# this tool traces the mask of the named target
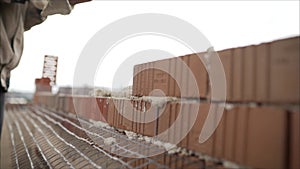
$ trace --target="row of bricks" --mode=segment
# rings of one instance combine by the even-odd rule
[[[300,83],[299,37],[295,37],[262,44],[223,50],[218,52],[219,56],[224,68],[226,79],[226,101],[243,102],[281,103],[299,103],[300,99],[299,81]],[[192,54],[169,59],[146,63],[134,66],[133,93],[134,96],[161,95],[160,93],[150,92],[156,89],[160,89],[166,96],[195,98],[194,97],[210,98],[210,94],[211,90],[209,80],[209,76],[201,59],[209,64],[210,67],[219,66],[210,61],[205,52],[204,53]],[[199,94],[191,88],[192,79],[195,79],[197,83]],[[189,67],[185,70],[185,63]],[[192,74],[188,72],[190,68]]]
[[[169,102],[164,106],[151,104],[149,101],[122,99],[81,97],[73,97],[68,96],[60,97],[55,101],[55,97],[38,97],[39,103],[45,104],[51,107],[56,105],[59,110],[75,113],[83,118],[106,122],[110,125],[117,128],[132,131],[147,136],[162,136],[157,138],[165,142],[175,143],[182,136],[184,137],[177,145],[184,148],[209,155],[218,158],[235,162],[239,164],[257,168],[299,168],[300,166],[298,158],[300,154],[299,146],[300,120],[299,111],[289,111],[280,107],[252,107],[244,105],[237,105],[230,109],[225,109],[222,119],[213,135],[205,142],[200,144],[198,140],[211,104],[216,107],[219,105],[215,103],[191,103]],[[154,121],[147,122],[143,123],[139,122],[135,122],[124,117],[127,112],[134,112],[134,120],[144,121],[146,115],[151,115],[155,117]],[[193,119],[191,110],[195,110],[199,106],[197,117]],[[196,121],[189,132],[186,124],[191,124],[194,120]],[[174,130],[168,130],[173,124]],[[132,103],[132,107],[125,104]],[[73,102],[76,104],[75,108]]]
[[[246,165],[259,168],[285,168],[289,166],[291,168],[298,168],[293,166],[299,166],[297,158],[299,155],[299,125],[299,113],[290,113],[280,109],[264,107],[260,108],[238,107],[224,112],[224,116],[214,135],[207,141],[203,144],[199,144],[198,139],[209,109],[209,104],[201,104],[196,121],[189,133],[178,145],[185,148],[210,155],[215,157],[233,161],[242,165]],[[130,130],[144,135],[155,136],[164,132],[172,125],[178,116],[180,109],[182,109],[183,116],[179,123],[175,124],[175,130],[169,132],[167,137],[158,137],[167,142],[176,143],[176,139],[180,137],[184,133],[188,133],[186,123],[190,123],[191,119],[188,110],[191,110],[193,106],[199,105],[188,104],[172,103],[166,105],[166,109],[162,115],[154,121],[149,123],[137,123],[130,121],[122,116],[122,108],[120,113],[114,111],[114,113],[110,112],[107,119],[109,124],[123,129]],[[146,112],[157,114],[156,110]],[[146,103],[146,109],[150,107],[149,103]],[[286,156],[290,157],[290,161],[286,161]],[[291,117],[291,124],[288,124],[289,117]],[[291,142],[287,144],[286,139],[290,139]],[[142,115],[135,117],[143,119]],[[137,105],[144,105],[141,102]],[[139,107],[143,110],[142,106]],[[288,138],[290,136],[293,138]]]
[[[50,85],[51,80],[48,78],[42,78],[38,79],[35,79],[36,91],[39,92],[50,92],[52,91],[52,87]]]

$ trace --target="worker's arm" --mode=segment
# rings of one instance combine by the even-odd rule
[[[90,1],[92,0],[69,0],[70,5],[75,5],[79,3],[82,3]]]
[[[56,14],[61,14],[66,15],[64,14],[69,14],[73,8],[73,6],[79,3],[81,3],[90,1],[92,0],[48,0],[48,2],[46,6],[43,10],[41,14],[42,16],[46,16]]]
[[[25,30],[29,30],[31,27],[41,23],[45,20],[47,16],[55,14],[59,14],[66,15],[70,13],[73,8],[76,4],[90,1],[92,0],[29,0],[28,4],[28,8],[26,13],[26,17],[24,25]]]

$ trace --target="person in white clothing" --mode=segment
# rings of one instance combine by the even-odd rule
[[[0,74],[1,78],[0,85],[0,138],[1,140],[1,135],[3,119],[4,106],[5,94],[9,87],[10,72],[17,66],[19,62],[22,55],[23,47],[23,33],[28,30],[32,27],[41,23],[50,15],[55,14],[61,14],[65,15],[70,13],[74,5],[80,3],[89,1],[91,0],[0,0]]]

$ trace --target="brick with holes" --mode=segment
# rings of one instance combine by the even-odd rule
[[[144,135],[153,137],[154,136],[157,134],[157,117],[158,105],[152,104],[150,103],[152,102],[144,101],[142,106],[141,104],[142,109],[141,107],[140,111],[141,110],[140,116],[141,114],[141,120],[145,121],[142,123],[143,127],[140,127],[144,130],[143,131],[139,131]],[[143,106],[145,106],[145,110],[143,107]],[[148,111],[143,111],[146,110]]]
[[[181,84],[180,82],[181,90],[181,97],[188,98],[189,96],[188,88],[189,80],[189,69],[190,71],[189,65],[189,61],[190,55],[183,55],[185,56],[180,56],[179,58],[181,61]]]
[[[248,122],[249,110],[250,108],[246,106],[239,106],[236,114],[236,122],[235,120],[236,131],[234,141],[235,148],[234,153],[234,161],[237,163],[242,165],[245,164],[246,152],[247,152],[246,149],[247,135]],[[227,120],[226,123],[228,122]]]
[[[233,58],[232,65],[232,97],[231,101],[239,101],[239,102],[243,101],[244,88],[243,85],[245,81],[243,78],[245,77],[244,74],[245,73],[244,68],[244,64],[248,64],[245,62],[244,63],[245,58],[244,54],[245,48],[235,48],[233,49],[232,50],[232,60]],[[246,78],[248,78],[247,76]]]
[[[234,161],[234,152],[236,148],[235,142],[236,138],[237,130],[238,130],[236,126],[237,120],[237,116],[239,108],[240,107],[233,107],[235,108],[225,110],[223,115],[225,120],[225,126],[224,145],[224,158],[230,161]]]
[[[289,112],[289,122],[290,120],[289,127],[290,130],[289,134],[290,138],[289,139],[289,152],[288,156],[290,157],[289,160],[288,164],[289,168],[293,169],[297,169],[300,168],[300,163],[299,159],[300,153],[300,112],[298,108],[298,111],[296,110]]]
[[[287,168],[287,157],[287,128],[287,114],[285,110],[281,108],[275,107],[255,107],[250,109],[248,119],[247,131],[246,149],[245,164],[252,167],[257,168]]]
[[[193,54],[189,55],[189,67],[191,71],[190,73],[188,87],[188,97],[190,97],[194,98],[198,96],[203,97],[203,98],[207,96],[208,90],[208,75],[205,67],[203,61],[204,63],[204,54],[206,53],[196,53],[198,54]],[[195,80],[198,88],[198,94],[194,91],[196,90],[192,90],[192,80]]]
[[[110,126],[113,126],[114,124],[114,116],[115,106],[113,100],[114,99],[109,99],[109,105],[108,110],[107,121]]]
[[[129,99],[124,99],[122,100],[123,104],[122,113],[123,119],[122,123],[125,129],[125,130],[132,131],[133,129],[133,122],[131,118],[131,116],[130,116],[133,111],[133,107]]]
[[[153,96],[162,96],[164,95],[169,96],[169,76],[168,72],[169,66],[169,59],[165,59],[163,60],[155,61],[154,63],[154,67],[153,84],[153,89],[156,89],[161,91],[152,92]]]
[[[137,90],[138,82],[137,76],[138,66],[136,65],[134,66],[133,75],[133,79],[132,94],[133,96],[137,96],[138,95],[137,92],[138,94]]]
[[[160,115],[157,120],[158,128],[157,135],[158,133],[158,139],[165,142],[169,142],[169,139],[170,131],[168,130],[172,124],[170,124],[171,108],[171,104],[172,103],[168,102],[163,107],[159,108],[159,113]]]
[[[258,102],[269,102],[269,89],[271,84],[270,81],[270,43],[265,43],[258,45],[256,48],[256,73],[255,78],[256,76],[255,85],[256,89],[255,90],[255,100]]]
[[[225,118],[224,113],[223,111],[223,115],[221,120],[216,129],[215,133],[214,144],[213,153],[214,157],[220,158],[224,158],[224,151],[225,135],[225,124],[226,122]]]
[[[285,39],[272,42],[270,48],[270,66],[271,64],[270,71],[270,101],[278,103],[299,103],[300,99],[300,89],[299,85],[300,81],[300,60],[299,45],[300,47],[299,41],[299,37],[295,37],[293,38]]]
[[[199,137],[201,132],[205,132],[206,131],[202,131],[206,118],[207,118],[210,106],[210,104],[208,103],[202,103],[199,107],[199,109],[197,115],[196,121],[193,126],[190,132],[189,133],[189,139],[188,148],[197,152],[200,152],[209,155],[213,155],[214,136],[213,135],[207,140],[203,143],[199,143]],[[216,106],[218,105],[213,105]]]
[[[252,45],[244,48],[244,56],[243,60],[244,64],[243,63],[244,70],[243,77],[242,82],[243,80],[243,101],[249,102],[250,101],[255,101],[255,97],[256,91],[255,93],[256,88],[255,83],[256,85],[256,58],[257,58],[255,50],[256,46]]]

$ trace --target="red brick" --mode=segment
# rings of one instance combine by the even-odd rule
[[[181,131],[182,123],[182,119],[180,117],[180,113],[182,110],[181,103],[175,103],[174,107],[175,113],[173,113],[173,116],[175,116],[171,119],[174,119],[174,123],[173,121],[175,132],[174,130],[174,134],[172,140],[175,143],[180,146],[180,142],[177,141],[180,141]]]
[[[178,128],[178,124],[175,124],[175,121],[177,117],[179,112],[178,112],[177,108],[177,104],[175,103],[170,103],[170,114],[169,123],[170,127],[173,126],[173,129],[171,130],[169,130],[168,137],[170,143],[175,144],[176,144],[175,137],[177,131],[179,127]]]
[[[82,113],[83,112],[86,119],[90,119],[95,120],[94,106],[95,106],[92,102],[94,101],[90,98],[86,97],[83,98],[82,107],[83,105],[82,109]]]
[[[169,166],[171,169],[175,169],[182,168],[182,160],[179,156],[178,158],[178,155],[172,155],[174,156],[170,156],[168,160],[170,165]]]
[[[156,105],[152,105],[152,107],[150,102],[145,102],[146,109],[149,111],[145,112],[145,114],[151,114],[155,117],[156,117],[153,121],[145,123],[143,123],[144,127],[144,135],[149,136],[155,136],[157,133],[157,117],[156,115],[157,111],[157,107]],[[145,119],[145,116],[141,117]]]
[[[140,121],[142,116],[141,113],[141,107],[142,101],[140,100],[135,100],[133,101],[134,115],[134,121],[132,122],[133,124],[132,130],[136,133],[142,134],[144,133],[140,133],[143,131],[143,127],[144,127],[142,123],[138,122]]]
[[[233,74],[232,81],[232,97],[231,101],[243,101],[243,94],[244,90],[243,85],[245,83],[244,74],[244,69],[246,62],[244,62],[245,58],[244,54],[243,56],[245,49],[243,48],[234,48],[232,51],[233,54],[232,59],[233,57],[233,62],[232,67],[233,65],[233,69],[232,76]]]
[[[115,106],[114,110],[114,114],[113,118],[114,116],[113,122],[114,122],[113,126],[117,128],[119,128],[119,114],[118,109],[119,103],[117,99],[112,99],[114,104],[114,108]]]
[[[124,119],[125,119],[123,115],[124,111],[123,108],[124,108],[123,104],[124,104],[123,100],[124,101],[123,99],[117,99],[118,104],[118,108],[119,120],[118,119],[119,123],[118,121],[119,128],[126,130],[126,127],[124,125]]]
[[[176,63],[176,58],[172,58],[170,59],[169,60],[169,71],[170,75],[169,79],[170,77],[169,82],[169,96],[175,96],[175,85],[177,89],[178,87],[178,86],[175,79]]]
[[[64,97],[63,96],[59,96],[58,101],[58,106],[57,106],[59,111],[65,111],[63,110],[64,104]],[[43,100],[41,96],[39,100],[40,102],[41,104]]]
[[[169,142],[169,137],[168,137],[170,133],[169,132],[168,130],[170,126],[171,106],[170,102],[169,104],[168,102],[164,107],[163,109],[159,109],[159,110],[161,114],[158,118],[158,134],[161,134],[158,139],[160,139],[160,140],[165,142]]]
[[[181,90],[181,97],[185,97],[185,98],[189,97],[188,87],[189,81],[189,68],[190,70],[189,65],[189,61],[190,55],[184,55],[186,56],[182,56],[178,57],[182,60],[181,65],[182,63],[181,72],[181,84],[180,82]]]
[[[149,63],[149,67],[148,70],[149,68],[148,73],[148,81],[147,79],[148,83],[148,92],[149,96],[151,92],[154,88],[153,86],[153,82],[154,78],[153,80],[154,76],[154,70],[153,66],[154,68],[154,63],[152,62]]]
[[[132,131],[136,133],[137,133],[138,127],[138,123],[136,122],[137,118],[137,110],[138,112],[137,108],[137,104],[138,104],[136,100],[133,100],[132,102],[134,110],[133,109],[134,112],[133,117],[134,115],[133,119],[134,118],[133,124],[133,128]]]
[[[152,160],[157,162],[158,163],[162,164],[164,161],[164,154],[160,154],[158,155],[152,156],[150,157]],[[149,169],[157,169],[158,167],[155,163],[151,163],[149,164],[148,164],[146,168]],[[143,162],[145,162],[144,160]]]
[[[123,100],[121,99],[117,99],[117,105],[118,109],[117,111],[118,121],[117,119],[118,123],[117,126],[118,128],[126,130],[126,126],[125,128],[124,124],[123,120],[124,122],[123,109]]]
[[[150,92],[149,91],[149,81],[148,83],[149,75],[149,67],[150,63],[145,63],[144,66],[144,79],[145,83],[144,88],[144,96],[148,96]]]
[[[61,109],[63,110],[61,111],[68,112],[69,110],[70,103],[71,105],[69,98],[68,100],[68,95],[67,97],[66,95],[62,97],[63,102],[62,100],[63,104]]]
[[[201,160],[197,157],[190,156],[186,156],[185,158],[184,156],[184,163],[182,167],[184,169],[197,169],[195,168],[201,169],[205,168],[205,161],[203,159]]]
[[[101,113],[102,113],[102,115],[104,118],[104,122],[107,122],[108,115],[108,111],[110,99],[109,98],[105,98],[104,101]]]
[[[167,59],[164,60],[156,61],[154,63],[155,70],[154,71],[153,88],[156,89],[160,89],[164,94],[164,95],[168,96],[169,94],[169,76],[167,71],[169,70],[169,60]],[[153,96],[161,96],[161,94],[157,93],[153,93]]]
[[[200,58],[203,58],[205,53],[196,53],[198,54],[194,54],[190,55],[189,60],[189,67],[193,76],[188,78],[190,78],[189,82],[190,81],[193,79],[197,80],[196,81],[200,97],[205,97],[207,96],[208,88],[208,75],[205,67]],[[189,91],[188,96],[194,98],[199,95],[193,90],[191,90],[192,86],[191,87],[191,83],[189,83]]]
[[[80,98],[79,109],[79,114],[85,119],[89,119],[90,113],[89,108],[91,108],[86,106],[88,102],[85,97],[80,97],[79,100]]]
[[[139,67],[139,96],[143,96],[143,86],[144,88],[143,83],[144,85],[143,74],[142,70],[143,68],[143,64],[140,64]]]
[[[124,99],[122,100],[123,104],[122,114],[123,116],[123,126],[124,126],[126,130],[132,131],[133,129],[133,124],[132,120],[128,117],[129,118],[125,118],[128,116],[125,116],[125,114],[133,112],[133,108],[132,110],[133,107],[130,106],[132,106],[130,102],[130,100]]]
[[[188,146],[189,144],[189,149],[209,155],[213,155],[213,144],[214,144],[213,140],[213,136],[211,137],[205,142],[201,144],[199,142],[199,137],[205,121],[209,112],[210,104],[206,103],[202,103],[199,108],[199,109],[195,124],[193,126],[189,134],[189,141]]]
[[[181,123],[180,127],[181,137],[183,137],[183,138],[179,144],[180,147],[189,148],[190,140],[190,133],[192,132],[193,126],[194,125],[198,122],[196,118],[198,114],[199,109],[202,106],[198,103],[181,103],[182,108],[181,113]],[[199,139],[199,136],[198,137]]]
[[[109,99],[107,98],[96,98],[97,100],[98,107],[99,109],[97,111],[97,118],[99,118],[99,120],[103,122],[107,122],[108,114],[108,109]]]
[[[183,155],[179,154],[175,156],[174,159],[175,159],[174,162],[177,169],[182,169],[184,166],[184,159]]]
[[[100,116],[98,107],[97,103],[96,98],[92,97],[83,97],[82,104],[81,102],[82,106],[82,110],[81,110],[83,113],[85,118],[88,119],[97,120],[95,121],[101,120],[101,116]]]
[[[133,73],[134,71],[133,75],[133,79],[132,94],[133,96],[137,96],[137,89],[138,83],[137,79],[138,81],[137,77],[138,67],[136,64],[134,67]]]
[[[300,99],[300,89],[299,85],[300,81],[300,62],[299,57],[300,59],[299,48],[300,44],[299,43],[299,37],[294,37],[296,38],[292,38],[276,41],[271,43],[271,57],[270,61],[271,65],[270,78],[271,82],[270,91],[270,101],[278,103],[299,103]]]
[[[220,158],[224,158],[224,148],[225,144],[224,146],[225,140],[225,125],[226,121],[225,119],[225,115],[223,114],[222,118],[216,129],[215,134],[214,143],[214,147],[213,151],[214,149],[213,155],[214,153],[214,157]]]
[[[137,78],[136,82],[137,80],[136,87],[136,92],[137,90],[136,96],[141,96],[141,88],[142,90],[141,83],[141,74],[140,69],[141,71],[140,67],[141,69],[141,65],[136,65],[137,71],[138,73],[136,75],[136,80]]]
[[[48,78],[42,78],[40,79],[35,79],[36,91],[36,93],[41,92],[50,92],[50,94],[52,90],[52,86],[50,86],[50,81],[52,81]]]
[[[55,108],[56,104],[56,95],[54,95],[50,93],[44,96],[46,101],[46,106],[50,108]]]
[[[181,112],[179,111],[181,113],[180,128],[179,133],[180,131],[180,136],[183,137],[179,144],[180,147],[187,148],[188,146],[188,140],[189,126],[191,122],[190,121],[191,114],[190,110],[191,104],[182,103],[181,106]]]
[[[175,85],[175,96],[177,97],[181,97],[181,92],[182,88],[181,90],[180,86],[182,82],[182,61],[181,59],[177,57],[178,58],[174,58],[176,63],[175,74],[175,80],[177,81],[177,85]]]
[[[236,127],[236,123],[237,119],[236,119],[238,111],[238,107],[236,107],[230,110],[226,110],[224,111],[225,119],[225,129],[224,146],[224,158],[230,161],[232,161],[234,160],[235,142],[236,132],[237,128]]]
[[[91,114],[90,109],[92,108],[89,106],[87,106],[89,102],[86,98],[87,97],[80,97],[80,101],[79,105],[80,103],[80,107],[79,111],[80,109],[80,114],[81,114],[83,118],[88,119],[89,119],[89,118]]]
[[[103,121],[104,120],[102,114],[101,115],[100,110],[97,103],[97,99],[93,97],[90,98],[92,104],[91,108],[91,112],[92,114],[93,120],[99,121]]]
[[[299,161],[300,153],[300,112],[298,111],[293,111],[295,112],[290,112],[290,131],[289,153],[289,168],[294,169],[299,169],[300,167],[300,159]]]
[[[265,107],[259,107],[257,108],[251,108],[249,114],[247,130],[247,136],[246,161],[245,165],[257,168],[286,168],[286,160],[287,144],[286,140],[287,136],[287,115],[285,111],[279,108]]]
[[[147,107],[147,109],[150,105],[149,104],[151,103],[147,103],[141,100],[138,100],[137,103],[137,114],[136,118],[138,122],[137,125],[137,133],[142,134],[144,134],[145,126],[144,120],[145,116],[145,112],[143,110],[143,106]]]
[[[69,105],[68,112],[75,114],[76,114],[76,112],[74,106],[73,97],[72,96],[68,96]]]
[[[79,98],[74,96],[72,99],[73,99],[74,110],[77,115],[78,115],[78,111],[79,107],[78,104],[79,106],[78,102],[79,104]],[[61,98],[60,96],[59,99]]]
[[[233,68],[234,70],[233,64],[234,60],[233,59],[234,50],[232,49],[227,49],[218,52],[219,57],[224,70],[225,75],[226,91],[226,100],[231,101],[233,100],[233,71],[234,73]],[[210,67],[214,69],[210,69],[210,73],[218,73],[216,72],[212,72],[217,69],[214,67],[220,66],[220,65],[215,57],[211,57],[209,60]],[[211,85],[212,85],[208,76],[209,85],[207,91],[208,89],[208,93],[207,97],[211,99],[212,96],[211,95],[212,90]],[[213,91],[217,93],[222,92],[220,89],[216,88],[214,89],[217,91]],[[215,83],[219,81],[217,79]],[[219,100],[221,99],[219,98],[215,98]]]
[[[256,99],[254,99],[258,102],[268,102],[269,100],[270,77],[270,44],[268,43],[263,43],[265,44],[261,44],[256,47],[256,81],[255,79],[256,86],[255,93]]]
[[[245,106],[239,106],[236,115],[236,129],[235,138],[234,145],[235,143],[234,157],[234,161],[237,163],[242,165],[245,164],[246,147],[247,141],[247,128],[249,112],[249,108]]]
[[[140,78],[145,79],[146,83],[142,79],[141,85],[143,88],[139,90],[142,91],[142,95],[148,95],[148,93],[154,89],[159,89],[164,92],[166,96],[173,96],[180,97],[181,95],[184,97],[196,97],[198,96],[192,88],[190,81],[195,80],[199,88],[198,89],[200,93],[201,97],[205,97],[207,92],[207,79],[208,81],[207,73],[203,64],[196,54],[189,55],[183,56],[176,58],[166,59],[148,63],[144,65],[145,64],[137,65],[137,66],[150,67],[152,66],[156,68],[141,72],[140,76],[137,76],[136,81],[139,81]],[[159,93],[154,93],[153,96],[160,96]],[[184,64],[186,64],[186,70],[182,69]],[[189,63],[191,58],[193,62]],[[192,75],[189,74],[189,71],[191,71]],[[182,89],[178,89],[180,85]],[[196,77],[193,79],[193,74]],[[164,70],[158,70],[162,68]],[[171,76],[173,73],[174,77]],[[138,67],[135,70],[140,68]]]
[[[243,86],[243,100],[246,101],[254,101],[255,99],[255,95],[256,85],[255,87],[256,81],[256,64],[255,66],[256,61],[256,57],[255,46],[248,46],[244,48],[244,62],[243,67],[244,65]]]
[[[108,113],[107,120],[108,124],[111,126],[115,125],[114,124],[114,115],[115,107],[113,101],[113,99],[109,99]]]
[[[169,166],[171,165],[171,155],[167,154],[165,154],[165,160],[164,165]]]
[[[103,98],[96,98],[98,109],[97,117],[98,117],[100,121],[104,121],[104,117],[102,115],[103,103],[103,101],[104,103]]]
[[[143,96],[145,95],[145,91],[146,81],[145,82],[146,78],[146,72],[144,71],[145,67],[145,64],[140,64],[140,88],[141,86],[140,91],[140,95]]]
[[[84,117],[84,114],[82,110],[83,110],[83,106],[82,102],[83,98],[81,97],[75,97],[77,98],[73,98],[75,99],[75,104],[76,102],[75,106],[76,110],[75,108],[76,112],[76,114],[80,117]]]

